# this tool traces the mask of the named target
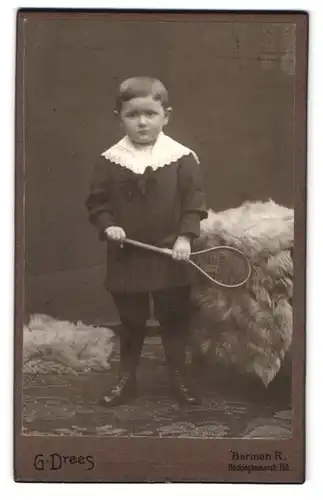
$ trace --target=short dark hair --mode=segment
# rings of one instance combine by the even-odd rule
[[[166,88],[162,82],[156,78],[143,76],[133,77],[127,79],[121,83],[118,94],[116,102],[116,111],[120,112],[123,103],[137,97],[146,97],[151,96],[154,100],[158,101],[162,104],[164,108],[168,106],[168,92]]]

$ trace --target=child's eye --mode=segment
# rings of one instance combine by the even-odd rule
[[[154,111],[147,111],[146,114],[147,116],[151,117],[156,115],[156,112]]]
[[[130,112],[126,114],[126,117],[130,118],[134,118],[138,116],[138,113],[134,112]]]

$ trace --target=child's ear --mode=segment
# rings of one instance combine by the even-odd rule
[[[163,124],[167,125],[169,121],[170,117],[172,113],[172,109],[173,108],[169,107],[165,109],[165,123]]]
[[[123,124],[121,119],[120,114],[118,110],[114,110],[113,113],[116,120],[117,118],[120,127],[121,129],[122,131],[123,129]]]

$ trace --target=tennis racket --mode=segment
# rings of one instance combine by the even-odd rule
[[[248,281],[251,275],[252,269],[249,259],[239,250],[233,247],[224,245],[196,251],[191,253],[187,262],[209,280],[213,283],[228,288],[235,288],[240,287]],[[172,257],[172,250],[167,248],[162,248],[127,238],[123,242],[131,245],[168,256]]]

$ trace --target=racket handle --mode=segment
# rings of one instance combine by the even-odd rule
[[[166,255],[171,256],[173,251],[167,248],[162,248],[152,245],[127,238],[123,242],[143,249],[144,249],[152,251]]]

